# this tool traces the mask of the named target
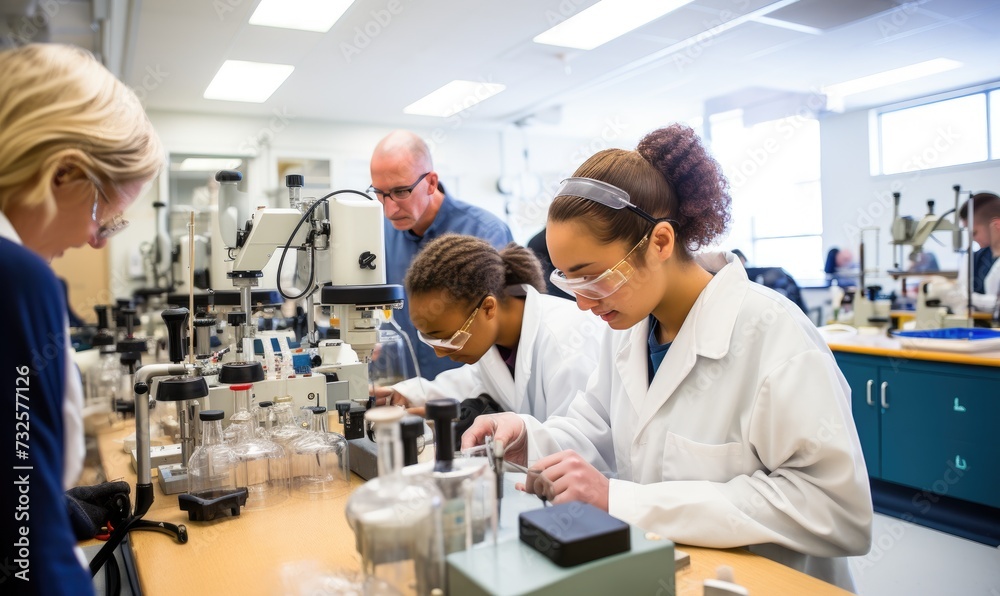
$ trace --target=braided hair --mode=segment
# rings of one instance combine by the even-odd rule
[[[490,293],[502,301],[506,297],[505,288],[512,285],[527,284],[542,292],[546,291],[541,265],[533,252],[512,242],[499,251],[487,242],[477,237],[465,235],[445,234],[430,242],[416,257],[409,268],[403,281],[408,295],[418,294],[444,290],[457,301],[471,305]]]

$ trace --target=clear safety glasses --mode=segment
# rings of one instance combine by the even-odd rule
[[[597,277],[587,276],[576,278],[567,278],[563,272],[557,269],[553,270],[550,276],[550,280],[555,286],[568,293],[582,296],[589,299],[598,300],[608,297],[622,287],[635,274],[635,269],[628,261],[635,252],[645,245],[649,236],[642,238],[638,244],[620,261],[613,267]]]
[[[489,295],[487,293],[479,302],[471,314],[462,327],[449,338],[445,339],[440,339],[429,336],[418,330],[418,336],[421,341],[432,348],[450,351],[456,351],[461,350],[470,338],[471,334],[469,330],[482,304]]]
[[[635,274],[635,269],[628,261],[635,252],[645,245],[649,237],[648,234],[616,265],[599,276],[585,276],[577,278],[567,278],[563,272],[557,269],[550,274],[550,281],[557,287],[568,293],[579,295],[594,300],[606,298],[622,287]],[[616,210],[626,209],[655,225],[664,221],[676,226],[676,222],[667,218],[657,218],[631,203],[629,193],[615,186],[595,179],[576,177],[572,177],[563,181],[555,196],[577,197],[592,201]]]
[[[123,215],[119,213],[115,215],[109,220],[98,222],[97,218],[98,202],[98,197],[102,198],[110,205],[111,201],[107,196],[102,189],[99,183],[95,181],[91,181],[95,188],[95,198],[92,210],[92,220],[98,224],[98,230],[96,235],[100,239],[107,239],[128,227],[129,221],[124,219]]]

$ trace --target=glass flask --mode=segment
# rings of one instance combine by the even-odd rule
[[[312,412],[310,430],[290,443],[288,449],[291,455],[292,485],[297,494],[309,498],[334,498],[350,491],[350,470],[348,460],[348,443],[342,435],[327,430],[327,415],[325,407],[317,407],[306,408]]]
[[[237,437],[232,450],[236,460],[236,486],[247,488],[248,493],[245,507],[249,509],[259,509],[275,505],[285,501],[289,495],[289,464],[284,448],[271,440],[256,435],[256,425],[246,422],[237,422],[230,427],[236,427]]]
[[[229,419],[230,423],[224,432],[224,437],[226,442],[231,445],[235,445],[240,435],[239,432],[240,425],[252,426],[256,421],[256,417],[250,411],[250,400],[252,392],[252,383],[229,385],[234,397],[234,412]]]
[[[285,447],[287,451],[291,443],[306,434],[309,431],[296,421],[295,414],[290,401],[279,398],[271,408],[273,417],[272,428],[270,436],[271,440]],[[306,411],[307,422],[311,421],[312,411]]]
[[[444,554],[440,529],[441,492],[425,474],[403,474],[403,447],[401,443],[400,422],[405,413],[401,408],[387,406],[369,409],[365,419],[376,426],[378,477],[367,482],[352,493],[346,507],[347,521],[355,533],[357,548],[362,558],[362,569],[369,584],[383,582],[404,593],[430,594],[432,590],[444,589]]]
[[[256,425],[255,432],[256,436],[269,439],[273,428],[274,418],[272,409],[274,404],[272,401],[262,401],[253,410],[256,420]]]
[[[442,494],[441,532],[446,554],[469,549],[474,545],[486,541],[495,542],[497,527],[497,500],[496,477],[486,457],[455,458],[455,437],[452,422],[458,417],[460,409],[458,400],[451,398],[427,400],[425,407],[426,417],[433,422],[436,443],[435,461],[405,467],[402,474],[429,474]]]
[[[223,441],[222,422],[224,415],[223,410],[203,410],[198,414],[202,424],[202,443],[197,446],[188,462],[189,493],[196,495],[208,491],[236,489],[236,459],[232,448]]]
[[[369,378],[375,387],[391,386],[408,378],[407,371],[413,369],[412,360],[403,336],[395,322],[381,313],[376,314],[380,320],[378,334],[378,343],[369,366]]]

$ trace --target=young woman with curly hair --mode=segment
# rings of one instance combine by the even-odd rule
[[[552,282],[576,296],[577,305],[606,321],[599,364],[585,390],[574,399],[566,416],[542,422],[508,413],[479,418],[463,437],[464,448],[482,442],[488,433],[505,442],[507,458],[532,467],[524,488],[558,503],[577,500],[591,503],[628,522],[681,543],[718,548],[743,547],[846,588],[853,587],[846,556],[867,553],[871,538],[872,506],[866,470],[851,412],[849,388],[828,347],[802,311],[782,295],[750,280],[732,252],[710,273],[693,254],[723,235],[729,220],[730,199],[723,173],[689,127],[674,125],[647,134],[635,151],[607,150],[592,156],[563,184],[549,210],[547,239],[553,266]]]

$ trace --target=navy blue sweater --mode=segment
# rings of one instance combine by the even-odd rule
[[[7,518],[0,526],[0,594],[86,595],[94,593],[89,573],[82,567],[73,552],[75,541],[68,517],[62,481],[65,459],[63,409],[66,363],[65,301],[62,287],[47,263],[31,251],[5,238],[0,238],[0,279],[5,280],[0,292],[0,311],[5,319],[0,348],[0,384],[4,397],[0,406],[0,424],[7,439],[1,455],[3,485],[0,489],[0,512]]]

